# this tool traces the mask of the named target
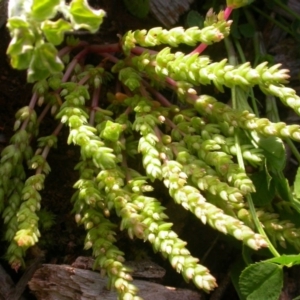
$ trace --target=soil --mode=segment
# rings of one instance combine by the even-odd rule
[[[55,224],[50,230],[42,232],[43,236],[38,246],[41,251],[45,251],[45,263],[62,263],[71,264],[79,255],[91,255],[88,251],[83,251],[84,230],[78,227],[71,212],[72,208],[70,199],[74,191],[73,186],[77,179],[77,174],[73,169],[78,160],[79,152],[77,148],[66,144],[67,131],[63,130],[60,135],[57,149],[51,150],[48,161],[52,169],[46,181],[46,187],[42,194],[43,208],[55,214]],[[232,284],[228,282],[228,270],[240,252],[239,244],[228,237],[223,237],[207,226],[202,226],[198,220],[184,210],[168,201],[169,195],[159,195],[163,203],[167,208],[167,213],[177,225],[175,231],[180,232],[181,237],[188,242],[188,246],[193,255],[201,258],[201,262],[209,268],[220,284],[225,283],[223,298],[215,298],[203,295],[204,299],[239,299]],[[13,133],[14,116],[17,110],[28,104],[31,96],[32,88],[31,84],[26,83],[26,72],[12,69],[6,56],[6,51],[10,38],[6,28],[2,27],[0,31],[0,85],[0,150],[7,144]],[[108,17],[103,26],[105,34],[101,32],[97,37],[89,37],[96,40],[110,42],[117,40],[117,33],[123,33],[130,29],[145,28],[145,24],[149,28],[160,25],[155,19],[151,18],[145,22],[137,19],[128,14],[123,6],[114,6],[108,1],[98,2],[108,13]],[[125,252],[128,259],[138,256],[149,257],[167,270],[167,274],[161,283],[167,285],[186,288],[195,289],[194,285],[185,283],[181,276],[177,274],[161,256],[153,253],[149,245],[138,241],[130,241],[125,234],[120,232],[118,239],[118,244]],[[277,59],[291,67],[293,76],[290,84],[298,91],[299,60],[295,41],[289,39],[292,46],[285,48],[287,44],[286,37],[282,37],[281,42],[268,46],[273,55],[277,55]],[[298,268],[293,268],[292,272],[286,273],[286,298],[296,296],[300,293],[295,280],[300,274]],[[45,120],[41,128],[41,135],[49,134],[54,130],[56,123],[49,118]],[[16,274],[8,267],[4,259],[0,261],[16,282],[21,277],[22,271]],[[35,298],[27,291],[24,295],[30,300]],[[295,118],[294,114],[284,113],[286,120],[291,117]],[[0,255],[4,255],[5,244],[1,242],[4,246],[0,248]],[[291,64],[291,52],[295,57],[295,63]],[[295,122],[299,122],[298,117]]]

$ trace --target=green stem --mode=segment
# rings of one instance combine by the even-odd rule
[[[271,120],[269,121],[276,122],[280,122],[280,119],[278,110],[275,97],[273,96],[268,95],[267,97],[266,95],[266,116]]]
[[[288,145],[290,148],[293,154],[297,160],[300,165],[300,154],[297,148],[294,144],[292,140],[289,138],[288,138],[285,140]]]
[[[234,43],[240,58],[241,62],[244,63],[246,62],[246,59],[242,48],[239,41],[237,39],[233,39],[233,41]],[[254,89],[250,88],[250,96],[251,100],[252,108],[257,117],[259,117],[259,112],[256,101],[253,90]]]
[[[271,22],[273,22],[275,24],[280,28],[286,32],[293,36],[293,34],[289,29],[289,28],[283,25],[282,24],[282,23],[276,20],[266,13],[265,13],[261,10],[255,6],[252,6],[252,8],[262,15],[265,18]]]
[[[275,257],[279,257],[280,255],[276,250],[275,248],[269,239],[267,235],[262,227],[260,222],[257,216],[254,205],[252,199],[251,194],[248,194],[246,197],[252,219],[258,232],[263,236],[268,244],[269,249],[271,252]],[[236,129],[235,131],[234,137],[235,139],[235,146],[237,154],[237,159],[239,167],[243,169],[245,172],[245,166],[238,136]],[[236,108],[237,106],[236,88],[234,86],[231,90],[233,108]]]
[[[274,96],[267,96],[266,107],[266,114],[269,119],[274,122],[280,122],[280,118],[278,110],[276,103],[276,98],[275,100]],[[290,148],[293,154],[299,163],[300,163],[300,154],[298,150],[291,139],[289,138],[284,139]]]
[[[275,248],[269,239],[267,235],[262,227],[260,222],[257,216],[256,212],[252,199],[251,195],[250,194],[246,196],[247,202],[249,206],[250,213],[256,227],[256,228],[261,235],[265,238],[267,243],[268,243],[268,247],[270,251],[274,256],[275,257],[280,257],[280,255]],[[237,145],[236,146],[237,148]]]

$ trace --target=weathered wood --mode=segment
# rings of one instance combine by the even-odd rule
[[[107,278],[101,278],[99,272],[95,272],[90,270],[85,270],[72,267],[68,265],[62,265],[44,264],[41,268],[36,271],[33,277],[28,284],[30,289],[38,300],[113,300],[117,299],[117,292],[107,290]],[[133,280],[133,282],[139,289],[139,296],[146,300],[150,299],[161,300],[180,300],[184,299],[189,300],[198,300],[202,298],[197,292],[193,291],[168,287],[159,284],[141,280]]]
[[[6,272],[2,266],[0,264],[0,280],[1,284],[0,291],[0,300],[3,300],[7,299],[8,296],[11,291],[14,287],[14,283],[11,278]]]
[[[143,278],[150,279],[159,279],[163,278],[166,272],[166,270],[155,263],[149,260],[139,260],[137,261],[126,261],[124,264],[132,270],[132,274],[131,275],[135,278],[139,278],[139,279]],[[93,270],[94,268],[94,264],[95,260],[91,257],[79,256],[72,264],[71,266],[75,268]],[[100,269],[96,267],[95,271],[96,270],[100,271]]]
[[[9,276],[1,265],[0,266],[0,300],[25,300],[26,298],[22,295],[26,288],[28,282],[32,277],[33,274],[36,270],[42,261],[43,259],[43,255],[40,255],[33,259],[29,265],[25,270],[25,271],[16,285],[14,283],[10,276]]]
[[[179,17],[189,9],[190,5],[194,0],[150,0],[150,10],[154,17],[158,20],[165,26],[169,28],[178,21]]]

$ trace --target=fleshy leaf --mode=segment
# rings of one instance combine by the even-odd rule
[[[63,63],[59,59],[57,56],[57,49],[52,44],[48,43],[46,44],[42,44],[35,48],[35,49],[28,73],[28,81],[31,82],[47,78],[50,74],[54,74],[62,71],[64,67]]]
[[[32,56],[33,50],[33,45],[35,41],[35,37],[32,32],[29,28],[28,23],[18,17],[14,17],[8,21],[8,27],[11,31],[12,39],[7,50],[7,54],[11,57],[11,63],[12,67],[20,70],[28,68]]]
[[[12,18],[8,19],[7,26],[9,29],[9,30],[18,29],[29,28],[29,24],[23,19],[19,17],[10,17]]]
[[[244,299],[251,300],[263,299],[266,300],[278,300],[280,295],[283,284],[283,274],[282,267],[272,263],[266,262],[261,262],[248,266],[242,273],[239,282],[240,290],[244,298]]]
[[[100,9],[101,10],[95,10],[91,8],[88,4],[86,0],[73,0],[71,3],[70,8],[71,20],[74,25],[74,29],[78,29],[83,28],[88,30],[93,33],[95,33],[99,28],[103,21],[103,17],[105,16],[105,11]]]
[[[49,42],[55,45],[58,45],[62,43],[64,38],[64,33],[67,31],[71,31],[72,27],[70,23],[62,19],[58,20],[54,22],[50,21],[44,21],[42,25],[42,29],[46,37]]]
[[[123,130],[123,126],[120,124],[112,122],[108,120],[109,121],[106,121],[105,127],[101,134],[101,137],[107,140],[109,140],[115,142],[118,140],[119,140],[120,135]]]
[[[60,4],[60,0],[50,0],[52,1],[46,0],[34,0],[31,9],[31,16],[37,21],[42,21],[53,18],[57,13],[57,9],[56,7]]]
[[[33,52],[33,47],[27,47],[26,52],[25,50],[23,54],[12,56],[10,62],[12,67],[16,69],[22,70],[27,69],[31,61]]]

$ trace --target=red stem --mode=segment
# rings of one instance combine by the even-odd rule
[[[233,10],[234,9],[230,7],[226,7],[225,11],[224,12],[224,16],[225,20],[229,20],[228,19],[231,14]]]
[[[110,53],[121,52],[121,48],[119,43],[114,43],[116,44],[99,45],[93,45],[89,46],[89,52],[106,53]]]
[[[200,54],[207,48],[207,44],[203,43],[202,43],[190,53],[191,55],[195,53],[199,53]],[[234,9],[230,7],[226,7],[226,8],[224,12],[224,19],[227,20],[228,20],[228,19],[231,14],[233,10]]]
[[[96,88],[95,88],[93,92],[93,94],[91,106],[91,110],[90,115],[89,124],[92,125],[94,124],[95,116],[95,109],[98,105],[100,92],[101,88],[101,86],[100,86]]]
[[[76,65],[81,58],[85,56],[85,55],[88,51],[88,48],[85,48],[77,54],[73,59],[68,66],[68,67],[62,79],[62,82],[66,82],[70,76]]]

